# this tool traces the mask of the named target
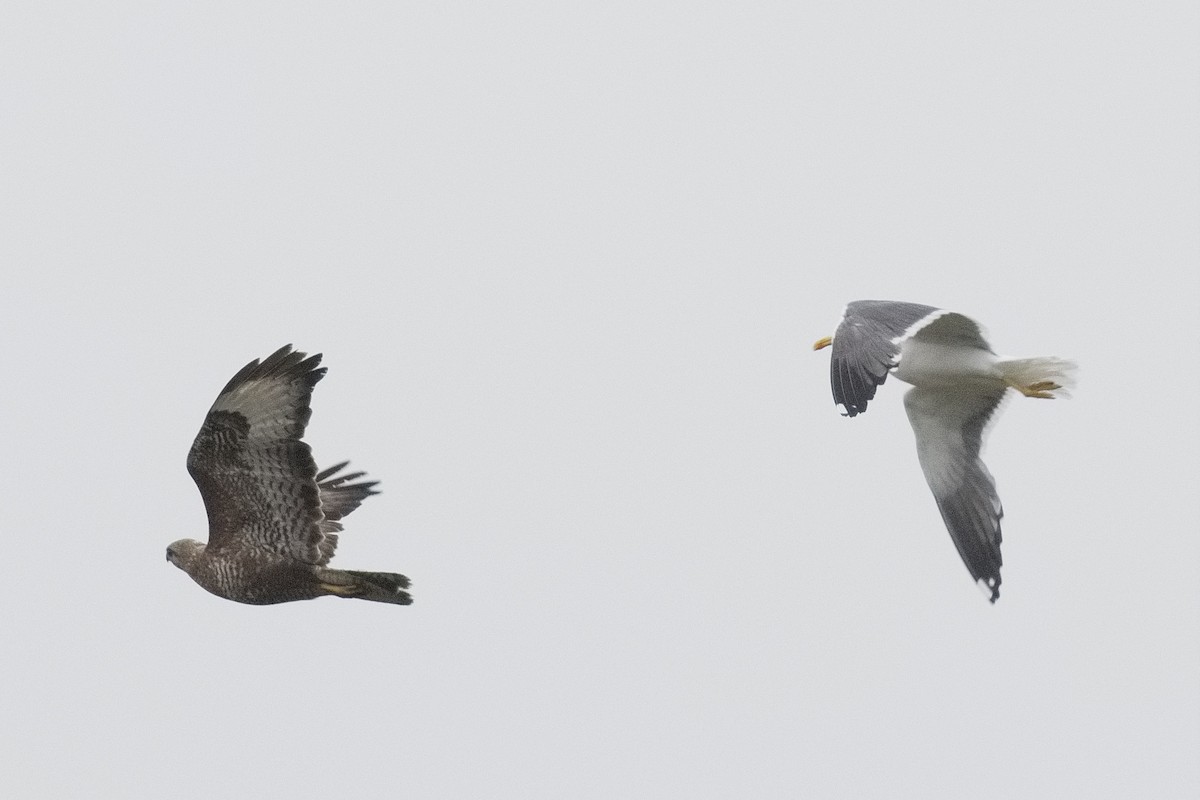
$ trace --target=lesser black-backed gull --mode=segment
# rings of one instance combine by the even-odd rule
[[[979,456],[985,428],[1009,387],[1030,398],[1052,398],[1063,394],[1072,383],[1073,363],[1056,357],[1014,358],[996,356],[987,343],[978,324],[961,314],[914,303],[886,301],[857,301],[849,304],[835,333],[814,343],[814,351],[832,345],[831,379],[834,402],[843,406],[848,417],[863,413],[890,373],[913,386],[905,395],[905,408],[915,434],[919,461],[950,534],[968,570],[995,603],[1000,589],[1002,506],[991,475]]]

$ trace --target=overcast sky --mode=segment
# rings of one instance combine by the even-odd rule
[[[1191,3],[564,3],[238,3],[5,3],[0,9],[0,313],[6,377],[2,422],[5,578],[0,586],[0,795],[36,798],[407,797],[412,798],[1195,797],[1200,786],[1200,538],[1197,531],[1200,266],[1200,11]],[[163,559],[169,541],[206,535],[205,511],[183,461],[215,393],[245,363],[288,343],[326,356],[308,439],[321,466],[349,458],[383,489],[350,518],[334,565],[409,574],[416,603],[409,608],[332,599],[255,608],[211,597]],[[983,323],[999,353],[1076,358],[1081,384],[1070,401],[1010,400],[985,453],[1006,507],[1002,598],[991,607],[961,564],[918,467],[899,384],[890,380],[864,417],[840,418],[828,388],[829,351],[810,352],[851,299],[903,299],[962,311]]]

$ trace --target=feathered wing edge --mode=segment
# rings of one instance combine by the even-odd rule
[[[340,520],[358,508],[367,497],[380,493],[372,488],[378,485],[378,481],[369,481],[349,483],[367,474],[361,471],[336,476],[337,472],[348,466],[349,461],[344,461],[322,471],[316,475],[321,510],[324,516],[319,525],[324,536],[320,546],[322,557],[321,564],[327,563],[332,557],[337,547],[338,539],[337,532],[344,530]]]
[[[292,379],[303,376],[309,399],[314,386],[326,375],[327,369],[319,366],[323,356],[319,353],[309,356],[305,352],[292,350],[293,345],[289,343],[283,346],[262,360],[254,359],[248,363],[232,377],[222,389],[214,403],[214,410],[222,405],[222,400],[246,383],[291,375]],[[311,415],[310,402],[305,402],[297,408],[297,413],[304,418],[300,424],[300,430],[292,435],[300,438]]]

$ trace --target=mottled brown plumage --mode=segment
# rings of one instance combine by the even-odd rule
[[[186,538],[167,547],[167,559],[190,575],[200,586],[220,597],[248,604],[271,604],[331,595],[406,605],[411,603],[407,578],[400,574],[329,569],[326,565],[336,549],[340,520],[374,493],[375,482],[352,482],[364,475],[362,471],[338,476],[347,461],[318,473],[308,445],[301,440],[311,414],[310,401],[313,387],[325,374],[320,354],[308,357],[286,345],[261,362],[252,360],[229,381],[211,408],[188,454],[188,468],[202,495],[209,518],[208,545]]]

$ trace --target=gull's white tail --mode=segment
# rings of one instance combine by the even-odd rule
[[[1077,367],[1074,362],[1056,357],[1035,357],[1031,358],[1002,358],[997,363],[1006,383],[1014,387],[1036,387],[1043,390],[1047,395],[1065,397],[1069,396],[1069,392],[1076,384],[1075,374]]]

